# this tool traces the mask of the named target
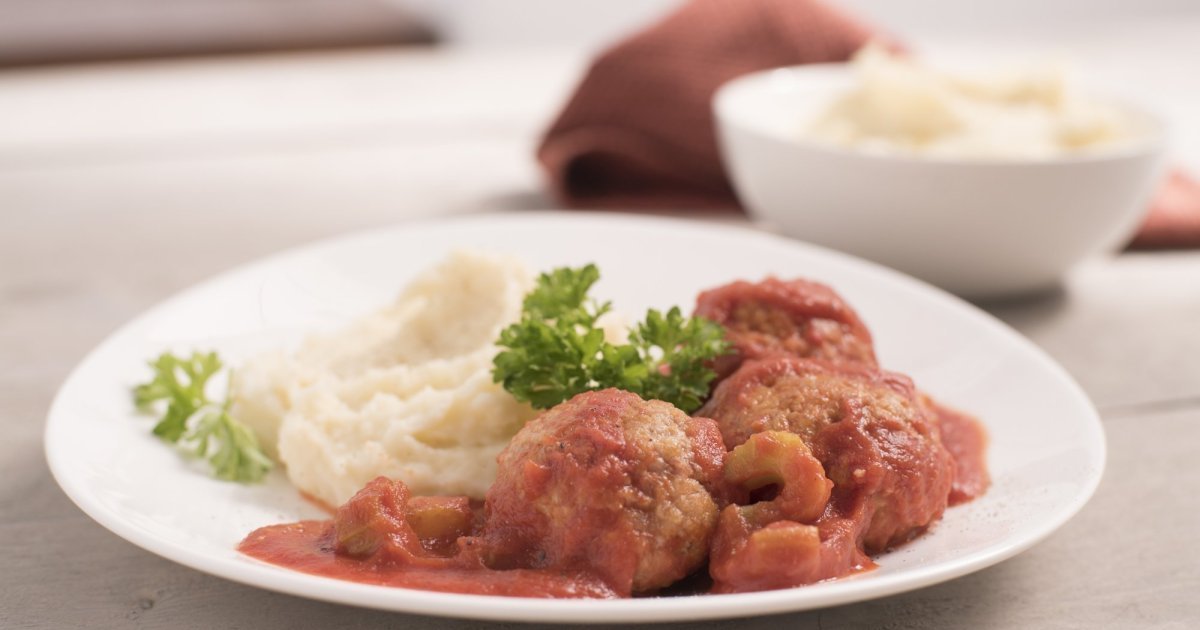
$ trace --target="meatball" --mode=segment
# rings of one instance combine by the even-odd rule
[[[744,361],[780,353],[838,361],[854,362],[876,365],[871,335],[856,313],[839,295],[826,285],[801,279],[787,281],[769,278],[759,283],[739,281],[703,292],[698,296],[695,314],[722,324],[735,352],[715,362],[714,368],[721,379],[732,372]]]
[[[720,490],[725,450],[714,421],[691,417],[666,402],[644,400],[629,392],[612,389],[583,393],[543,413],[527,424],[498,457],[498,477],[486,496],[486,523],[480,538],[486,563],[492,568],[541,568],[597,574],[619,593],[645,592],[668,586],[703,565],[719,510],[712,493]]]
[[[834,487],[824,519],[847,518],[857,523],[858,540],[867,552],[877,552],[910,539],[943,514],[954,475],[954,463],[939,439],[937,421],[921,402],[909,378],[861,364],[841,364],[783,355],[746,363],[717,387],[711,400],[697,413],[716,420],[728,447],[736,447],[758,432],[780,430],[799,434],[823,466]]]

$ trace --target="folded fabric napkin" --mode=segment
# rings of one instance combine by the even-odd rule
[[[1130,248],[1148,249],[1153,248],[1183,248],[1200,247],[1200,183],[1180,170],[1173,170],[1160,188],[1140,229],[1130,244]]]
[[[738,202],[720,163],[709,102],[718,86],[738,76],[767,68],[805,63],[844,61],[871,39],[895,44],[892,38],[819,0],[689,0],[666,18],[604,51],[592,64],[573,96],[548,130],[537,152],[553,194],[566,206],[580,208],[738,208]],[[1153,204],[1144,227],[1132,244],[1136,247],[1200,247],[1200,184],[1179,172],[1172,174]]]

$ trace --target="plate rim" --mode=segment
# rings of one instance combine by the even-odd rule
[[[877,263],[817,245],[742,225],[681,218],[582,211],[534,211],[517,214],[478,213],[414,220],[345,232],[293,246],[232,266],[171,294],[119,326],[84,355],[57,389],[47,413],[43,435],[43,451],[54,480],[73,503],[90,518],[129,543],[178,564],[234,582],[309,599],[380,610],[461,619],[571,623],[622,623],[688,621],[799,612],[879,598],[928,587],[995,565],[1040,543],[1074,517],[1093,497],[1103,477],[1107,459],[1107,438],[1096,406],[1070,374],[1047,353],[1019,332],[976,306],[927,283]],[[787,247],[797,248],[856,267],[932,299],[977,323],[999,331],[1041,364],[1088,418],[1087,452],[1094,461],[1094,471],[1072,501],[1063,504],[1031,533],[1017,541],[893,575],[866,575],[792,589],[737,594],[607,600],[557,600],[449,593],[355,583],[291,571],[248,558],[231,549],[228,557],[206,555],[138,530],[116,513],[91,498],[61,459],[57,435],[67,395],[95,361],[139,327],[192,296],[237,276],[364,238],[387,238],[388,234],[467,223],[557,222],[582,224],[598,222],[668,226],[673,230],[738,232],[738,238],[760,239]]]

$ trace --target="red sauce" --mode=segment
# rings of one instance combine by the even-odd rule
[[[809,584],[873,568],[874,564],[863,552],[860,542],[865,515],[844,492],[838,492],[823,466],[799,435],[786,431],[764,431],[754,435],[728,453],[724,480],[739,490],[750,491],[750,500],[727,506],[722,510],[710,548],[709,569],[714,582],[712,593],[730,593],[778,589]],[[764,495],[756,499],[757,491],[768,486],[775,488],[774,496]]]
[[[427,563],[401,564],[390,561],[382,556],[373,556],[363,559],[335,553],[334,521],[302,521],[297,523],[264,527],[254,531],[237,546],[240,552],[260,560],[305,573],[369,584],[446,592],[541,598],[614,598],[615,593],[598,579],[585,573],[569,574],[543,570],[489,570],[476,560],[441,558],[429,558]]]
[[[981,423],[973,417],[926,398],[927,402],[934,411],[938,419],[942,443],[950,453],[955,465],[955,474],[949,497],[949,505],[954,506],[970,501],[982,495],[990,485],[990,477],[987,470],[986,461],[987,434]]]
[[[379,478],[334,513],[334,520],[308,521],[264,527],[254,531],[237,546],[240,552],[259,560],[309,574],[369,584],[446,592],[538,598],[615,598],[623,595],[585,568],[568,570],[530,569],[491,570],[484,564],[477,534],[481,524],[479,505],[463,498],[409,497],[404,484]],[[986,434],[980,423],[970,416],[928,401],[940,420],[941,439],[954,459],[957,474],[949,496],[951,506],[980,496],[990,484],[985,461]],[[793,568],[816,575],[840,575],[868,570],[876,566],[856,545],[858,528],[854,519],[823,518],[818,521],[822,554],[802,556],[821,559],[822,566]],[[720,582],[711,592],[745,591],[771,587],[772,577],[748,575],[734,588]],[[358,534],[368,532],[370,551],[353,554]],[[718,547],[713,553],[727,553]],[[339,544],[339,524],[343,535]]]

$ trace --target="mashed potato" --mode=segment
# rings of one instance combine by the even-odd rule
[[[393,304],[334,333],[312,336],[294,354],[272,353],[255,358],[237,370],[232,384],[233,414],[255,431],[269,452],[284,464],[291,480],[301,490],[331,505],[341,504],[377,475],[403,480],[417,494],[449,494],[482,497],[496,476],[496,456],[534,412],[491,381],[491,362],[498,349],[492,343],[502,328],[519,318],[523,297],[533,284],[533,276],[518,260],[461,251],[415,279]]]
[[[807,137],[830,144],[880,154],[905,154],[968,159],[1044,159],[1115,146],[1139,135],[1128,115],[1118,108],[1073,94],[1061,69],[1052,65],[1034,66],[991,76],[958,76],[939,72],[906,58],[893,56],[878,46],[867,46],[853,60],[857,77],[856,86],[833,102],[805,131]]]

